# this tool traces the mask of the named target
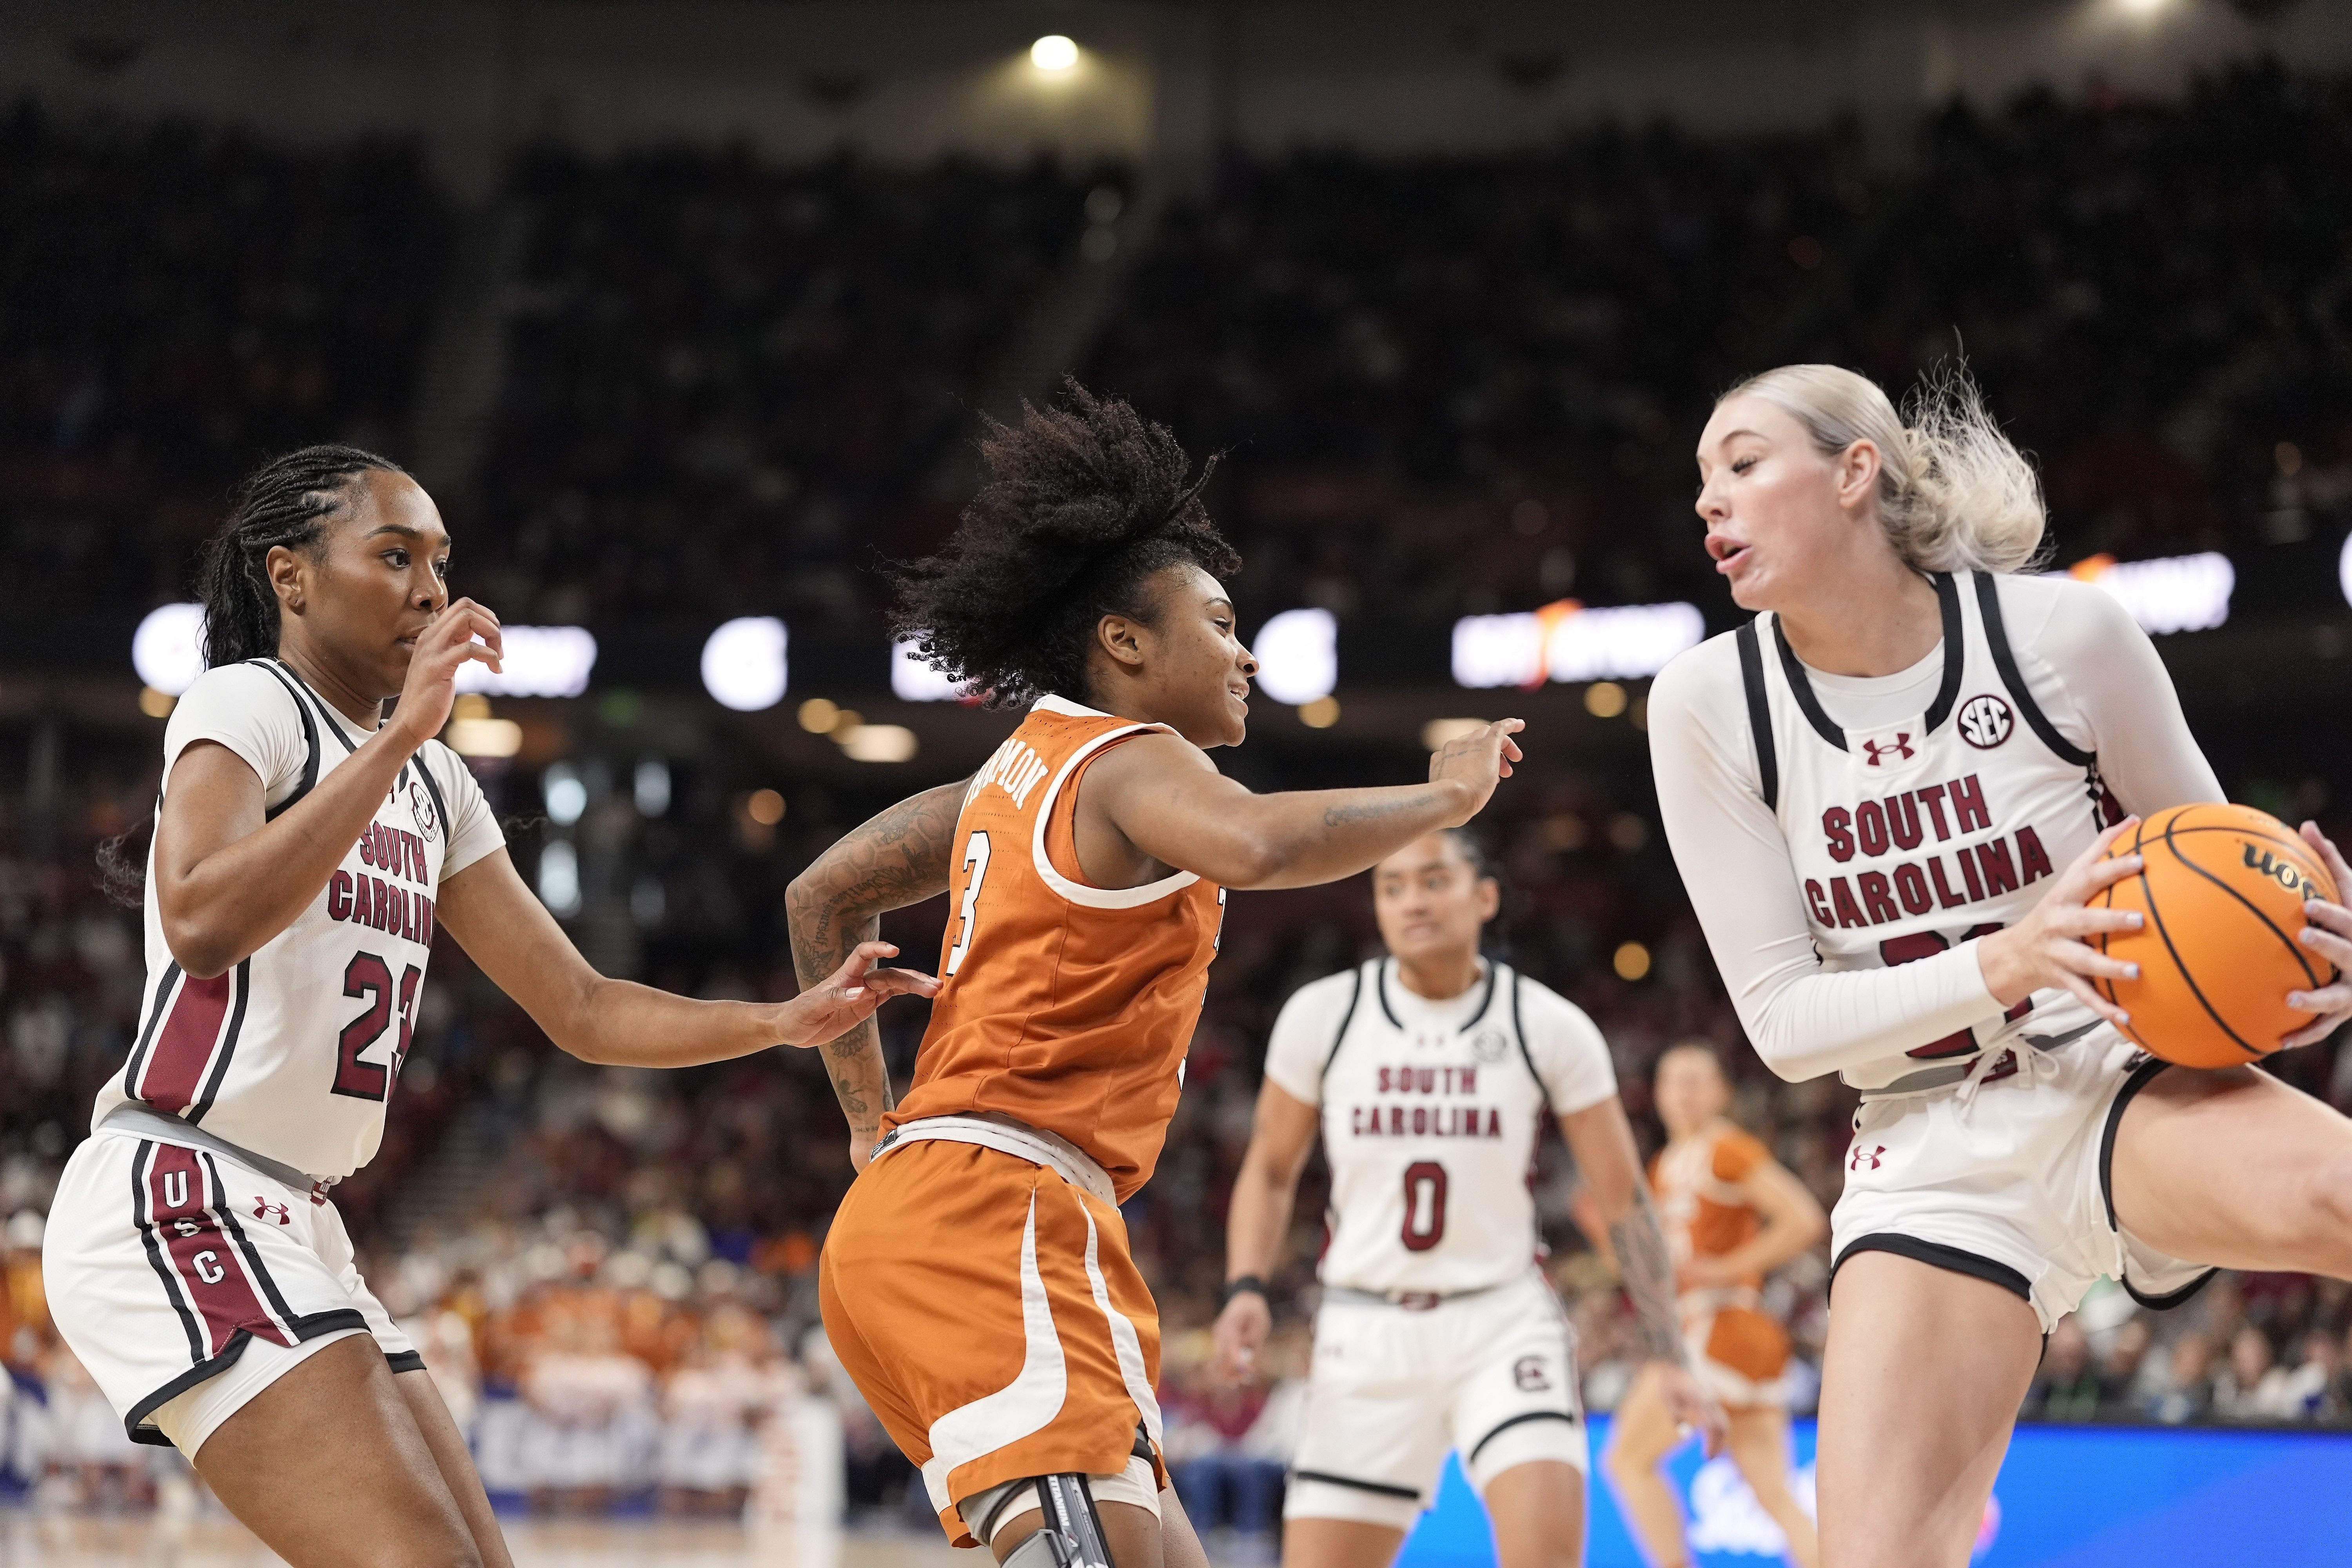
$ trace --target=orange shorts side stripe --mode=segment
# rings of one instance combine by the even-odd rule
[[[976,1545],[954,1503],[1005,1481],[1048,1474],[1118,1472],[1133,1455],[1139,1426],[1150,1436],[1160,1485],[1158,1311],[1129,1253],[1124,1222],[1114,1205],[1016,1156],[969,1144],[924,1140],[898,1148],[869,1164],[839,1207],[820,1261],[820,1304],[832,1349],[901,1449],[921,1468],[929,1497],[953,1545]]]

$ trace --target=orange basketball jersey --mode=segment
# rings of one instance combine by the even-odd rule
[[[1084,882],[1075,848],[1075,810],[1084,770],[1111,746],[1162,727],[1121,719],[1047,695],[974,776],[959,816],[937,996],[908,1097],[885,1119],[886,1129],[939,1115],[997,1112],[1068,1140],[1100,1164],[1123,1201],[1150,1179],[1181,1092],[1182,1065],[1203,1000],[1222,917],[1224,890],[1186,871],[1134,889],[1100,889]]]
[[[1677,1263],[1694,1257],[1714,1257],[1729,1253],[1753,1237],[1762,1226],[1760,1217],[1743,1194],[1740,1184],[1770,1155],[1758,1140],[1731,1123],[1720,1122],[1701,1133],[1670,1145],[1653,1160],[1651,1175],[1669,1247]],[[1762,1286],[1761,1277],[1747,1277],[1741,1282],[1750,1293]]]

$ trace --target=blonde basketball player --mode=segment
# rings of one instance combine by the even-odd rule
[[[835,1035],[893,993],[929,989],[928,977],[869,968],[891,949],[867,943],[823,984],[780,1006],[690,1001],[596,975],[517,875],[483,794],[460,759],[436,741],[466,662],[500,666],[497,617],[446,589],[449,539],[429,498],[394,464],[348,447],[292,452],[256,472],[207,553],[204,590],[208,670],[184,694],[168,722],[154,839],[144,870],[114,856],[108,871],[143,897],[148,992],[129,1059],[99,1092],[90,1136],[68,1157],[48,1216],[43,1277],[58,1329],[140,1442],[179,1447],[228,1508],[294,1568],[503,1564],[509,1561],[464,1441],[411,1344],[362,1280],[328,1189],[373,1155],[408,1047],[434,931],[443,928],[562,1047],[593,1062],[677,1067]]]
[[[1149,1181],[1172,1114],[1229,889],[1301,886],[1354,874],[1411,839],[1475,815],[1517,757],[1515,720],[1487,725],[1433,757],[1427,784],[1256,795],[1220,776],[1202,749],[1242,742],[1254,669],[1219,577],[1239,564],[1208,519],[1185,456],[1168,432],[1072,384],[1068,407],[994,428],[982,449],[990,473],[946,551],[904,576],[901,623],[936,664],[1027,714],[986,765],[967,784],[928,792],[851,834],[793,883],[791,930],[804,973],[819,973],[871,932],[876,914],[947,890],[950,902],[940,993],[907,1100],[894,1109],[875,1032],[861,1028],[829,1049],[861,1173],[835,1216],[822,1254],[820,1300],[832,1348],[923,1478],[951,1542],[986,1544],[1000,1561],[1142,1568],[1204,1563],[1160,1457],[1157,1310],[1129,1253],[1118,1205]]]
[[[2179,1300],[2214,1266],[2352,1276],[2352,1121],[2255,1068],[2192,1072],[2140,1058],[2089,982],[2129,973],[2083,940],[2139,919],[2087,901],[2141,861],[2097,859],[2131,813],[2222,798],[2152,645],[2115,599],[2091,584],[2018,574],[2040,547],[2044,518],[2034,474],[1960,379],[1923,388],[1906,426],[1874,383],[1833,366],[1796,365],[1758,376],[1717,404],[1697,448],[1706,549],[1752,620],[1679,658],[1654,682],[1648,711],[1662,816],[1686,888],[1748,1036],[1768,1065],[1792,1080],[1837,1071],[1864,1094],[1832,1229],[1833,1278],[1817,1468],[1822,1558],[1828,1568],[1965,1564],[2045,1332],[2105,1274],[2149,1301]],[[2314,900],[2302,941],[2340,972],[2352,966],[2352,910]],[[2320,1040],[2352,1015],[2352,983],[2340,980],[2286,1000],[2315,1019],[2284,1044]],[[2352,868],[2306,823],[2341,888]]]
[[[1601,1034],[1580,1008],[1480,949],[1482,928],[1496,913],[1500,887],[1467,834],[1448,831],[1416,839],[1373,868],[1375,915],[1390,956],[1304,986],[1285,1005],[1272,1032],[1255,1121],[1229,1207],[1226,1302],[1214,1328],[1220,1363],[1229,1376],[1244,1372],[1271,1329],[1264,1279],[1280,1264],[1299,1174],[1319,1134],[1331,1173],[1330,1224],[1307,1400],[1286,1504],[1283,1560],[1288,1568],[1384,1568],[1433,1495],[1449,1448],[1488,1508],[1502,1568],[1571,1568],[1582,1560],[1588,1444],[1578,1392],[1572,1331],[1537,1260],[1542,1247],[1528,1175],[1546,1117],[1556,1118],[1612,1242],[1650,1355],[1649,1373],[1668,1420],[1706,1426],[1711,1448],[1721,1421],[1690,1373],[1674,1313],[1672,1268]]]
[[[1786,1330],[1761,1309],[1764,1278],[1822,1241],[1829,1227],[1818,1200],[1762,1144],[1727,1118],[1731,1089],[1712,1046],[1700,1040],[1662,1053],[1654,1076],[1654,1103],[1670,1140],[1652,1163],[1651,1178],[1675,1265],[1684,1333],[1696,1371],[1728,1415],[1727,1451],[1764,1510],[1780,1526],[1799,1568],[1817,1568],[1819,1554],[1813,1522],[1788,1488],[1790,1459],[1785,1374],[1790,1351]],[[1658,1466],[1683,1440],[1654,1372],[1645,1367],[1615,1413],[1603,1465],[1654,1568],[1688,1568],[1689,1550],[1680,1507]]]

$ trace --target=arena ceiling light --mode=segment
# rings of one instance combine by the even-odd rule
[[[1077,65],[1080,52],[1074,41],[1066,36],[1055,34],[1040,37],[1031,46],[1029,58],[1033,67],[1043,72],[1056,74],[1067,72]]]
[[[1275,700],[1292,706],[1304,706],[1329,697],[1337,686],[1336,619],[1330,612],[1318,607],[1286,610],[1273,616],[1262,626],[1251,646],[1260,666],[1255,680],[1258,689]]]
[[[1642,679],[1655,675],[1669,660],[1703,640],[1706,626],[1700,610],[1686,602],[1588,609],[1576,600],[1562,600],[1531,612],[1464,617],[1454,624],[1452,646],[1452,671],[1456,684],[1470,689],[1516,686],[1531,689],[1546,683]]]
[[[835,737],[845,755],[859,763],[895,763],[910,761],[919,752],[919,739],[912,731],[899,725],[862,723],[840,731]]]
[[[707,639],[701,654],[700,673],[706,689],[719,704],[737,711],[758,711],[772,708],[782,700],[788,688],[787,628],[782,621],[771,616],[731,618],[716,628]]]
[[[202,650],[203,605],[193,603],[174,603],[157,607],[142,618],[133,634],[131,650],[133,668],[145,686],[173,699],[183,694],[205,669]]]
[[[890,677],[892,693],[904,701],[966,701],[974,698],[971,688],[936,668],[919,655],[916,640],[903,637],[894,640]]]
[[[2206,552],[2120,563],[2106,553],[2089,557],[2068,569],[2066,575],[2099,585],[2118,599],[2143,629],[2152,635],[2215,628],[2227,622],[2235,582],[2234,568],[2227,557],[2218,552]]]
[[[457,692],[515,697],[569,698],[581,696],[587,688],[598,654],[596,639],[585,627],[565,626],[517,626],[502,627],[503,668],[494,672],[488,665],[470,660],[459,667],[456,682]]]

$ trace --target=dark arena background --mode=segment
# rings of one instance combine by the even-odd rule
[[[2046,486],[2058,569],[2105,584],[2151,633],[2231,797],[2352,834],[2352,7],[2343,0],[1911,0],[1142,3],[0,0],[0,1563],[272,1563],[168,1449],[136,1447],[48,1323],[39,1247],[57,1173],[129,1047],[142,981],[138,924],[100,894],[92,851],[150,811],[165,716],[196,673],[193,552],[258,458],[318,439],[383,449],[432,489],[454,534],[454,584],[504,617],[511,655],[450,724],[537,892],[599,968],[702,996],[789,996],[782,890],[835,836],[902,795],[967,774],[1011,727],[893,649],[880,567],[942,540],[974,482],[974,431],[1076,376],[1225,458],[1206,499],[1247,562],[1234,593],[1265,670],[1248,745],[1216,761],[1252,788],[1413,780],[1454,726],[1516,712],[1529,759],[1477,825],[1506,870],[1507,952],[1600,1022],[1646,1147],[1648,1065],[1675,1040],[1712,1037],[1739,1063],[1736,1117],[1832,1204],[1853,1100],[1832,1080],[1784,1084],[1748,1051],[1660,835],[1644,740],[1646,678],[1735,613],[1700,546],[1691,448],[1716,395],[1786,361],[1833,360],[1896,388],[1962,355]],[[830,1355],[817,1320],[814,1260],[850,1173],[841,1117],[817,1059],[788,1050],[677,1074],[590,1068],[562,1054],[443,942],[378,1158],[335,1192],[378,1292],[420,1339],[526,1564],[948,1562],[919,1485]],[[2236,1275],[2174,1312],[2147,1312],[2108,1281],[2052,1338],[1981,1537],[1985,1564],[2312,1563],[2352,1555],[2352,1293],[2336,1282]],[[1216,1563],[1268,1563],[1321,1225],[1312,1167],[1259,1384],[1225,1389],[1206,1370],[1230,1191],[1278,1005],[1376,942],[1366,880],[1234,899],[1166,1156],[1127,1218],[1165,1320],[1169,1452]],[[1574,1217],[1579,1176],[1553,1135],[1533,1177],[1598,1438],[1633,1364],[1630,1310]],[[1779,1563],[1778,1533],[1730,1468],[1686,1451],[1677,1467],[1704,1563]],[[1412,1565],[1490,1563],[1485,1523],[1456,1477],[1406,1550]],[[1816,1386],[1826,1252],[1770,1281]],[[2352,1054],[2333,1041],[2276,1058],[2272,1071],[2352,1110]],[[1592,1492],[1590,1562],[1639,1563],[1603,1483]],[[943,909],[885,921],[916,963],[935,965]],[[924,1009],[894,1003],[885,1040],[903,1087]]]

